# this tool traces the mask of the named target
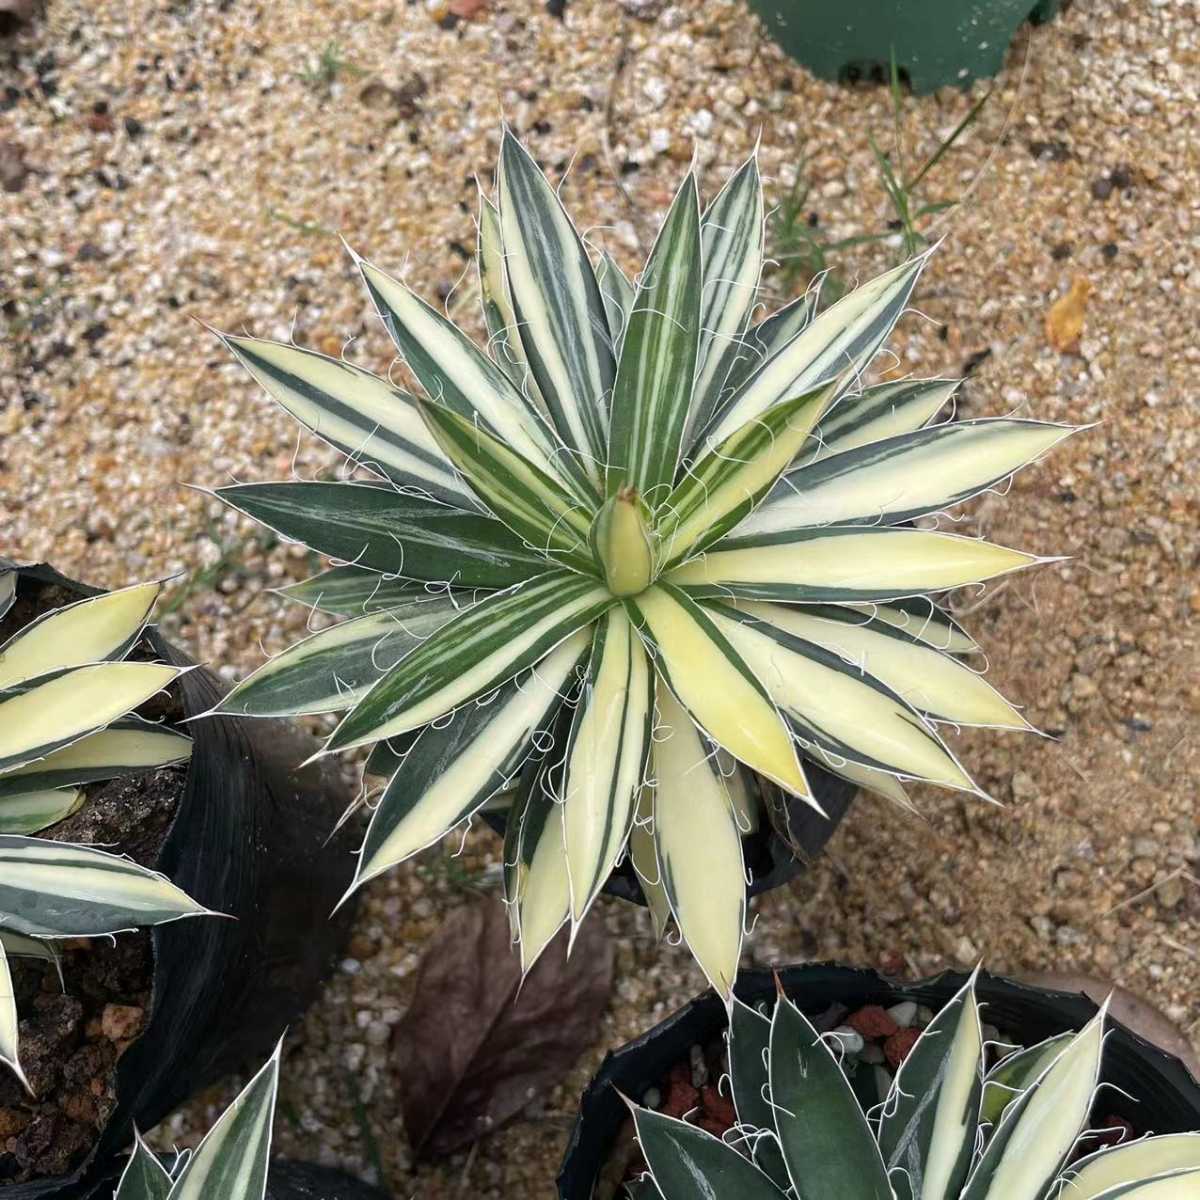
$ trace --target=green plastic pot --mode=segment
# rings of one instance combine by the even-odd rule
[[[751,7],[763,20],[771,34],[790,55],[820,77],[840,81],[868,78],[888,79],[893,55],[898,69],[915,93],[926,93],[949,84],[966,86],[974,79],[993,75],[1001,68],[1006,51],[1018,27],[1027,19],[1039,23],[1050,20],[1060,8],[1061,0],[834,0],[750,0]]]

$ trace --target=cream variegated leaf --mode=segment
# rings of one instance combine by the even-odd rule
[[[896,381],[867,387],[858,394],[844,396],[818,425],[811,443],[797,461],[797,467],[809,465],[834,454],[839,454],[873,442],[920,430],[948,405],[960,381],[934,379]]]
[[[1072,1164],[1064,1173],[1063,1183],[1050,1192],[1050,1200],[1097,1200],[1108,1197],[1114,1189],[1130,1186],[1157,1176],[1172,1175],[1177,1181],[1189,1179],[1187,1173],[1195,1173],[1197,1179],[1189,1180],[1188,1187],[1200,1180],[1200,1131],[1146,1138],[1124,1145],[1103,1149]],[[1168,1190],[1165,1194],[1166,1200],[1176,1200]],[[1139,1193],[1135,1191],[1129,1195],[1141,1200]],[[1187,1192],[1179,1191],[1176,1196],[1185,1196]]]
[[[839,609],[858,614],[864,619],[885,624],[915,640],[947,653],[959,655],[977,653],[981,647],[962,626],[941,607],[926,597],[899,598],[888,603],[868,602],[864,603],[844,602],[837,605]]]
[[[13,1072],[26,1090],[33,1094],[20,1063],[18,1038],[19,1022],[14,986],[4,943],[0,940],[0,1068],[6,1068]]]
[[[356,617],[402,605],[412,600],[453,591],[439,586],[435,588],[416,581],[387,576],[360,567],[347,565],[328,569],[309,579],[280,588],[277,593],[293,602],[318,611],[344,616]],[[470,592],[460,595],[463,607],[470,603]]]
[[[635,299],[635,289],[611,254],[605,251],[601,257],[595,273],[601,295],[615,358],[619,357],[625,329]]]
[[[641,789],[629,838],[630,858],[645,900],[651,915],[656,937],[660,940],[665,936],[671,917],[670,901],[666,891],[658,861],[655,843],[653,814],[654,788],[648,784]]]
[[[25,790],[11,790],[0,799],[0,834],[30,835],[43,831],[77,812],[83,802],[83,792],[78,788],[45,788]],[[6,777],[0,783],[7,783]]]
[[[714,989],[729,1003],[740,956],[746,913],[745,873],[740,834],[726,783],[713,746],[708,744],[689,715],[666,686],[658,686],[658,725],[653,746],[653,835],[663,890],[682,935]]]

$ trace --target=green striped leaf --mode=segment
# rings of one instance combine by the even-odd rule
[[[1033,727],[977,672],[890,623],[834,605],[809,605],[794,607],[740,600],[734,606],[740,612],[835,654],[858,671],[872,676],[903,698],[908,705],[938,720],[964,725],[1029,730]]]
[[[141,636],[161,588],[159,583],[146,583],[92,597],[45,613],[24,627],[0,648],[0,690],[62,669],[123,658]]]
[[[770,493],[812,431],[813,424],[840,385],[836,382],[777,405],[699,458],[662,505],[664,515],[658,530],[668,565],[704,550],[747,519],[759,502]]]
[[[1186,1172],[1200,1172],[1200,1133],[1185,1133],[1145,1138],[1127,1145],[1105,1148],[1074,1163],[1064,1172],[1063,1182],[1050,1191],[1051,1200],[1098,1200],[1102,1197],[1108,1198],[1111,1190],[1160,1176]],[[1180,1200],[1188,1193],[1177,1192],[1174,1200]],[[1169,1191],[1164,1200],[1173,1200]],[[1187,1179],[1185,1173],[1178,1178]]]
[[[170,1192],[171,1200],[264,1200],[281,1055],[281,1043],[272,1057],[247,1085],[209,1132],[176,1177]]]
[[[23,957],[58,964],[60,956],[52,943],[6,931],[0,929],[0,945],[10,958]]]
[[[0,569],[0,618],[4,617],[11,608],[15,600],[18,572],[12,568]]]
[[[701,225],[703,273],[700,313],[700,342],[697,365],[694,402],[685,445],[699,428],[704,428],[713,410],[705,405],[705,398],[719,396],[741,345],[752,312],[762,266],[764,220],[763,197],[756,153],[734,172],[703,214]]]
[[[427,593],[420,582],[390,577],[364,568],[347,565],[328,569],[307,580],[276,589],[279,594],[289,600],[321,612],[354,617],[399,606]]]
[[[533,665],[559,643],[600,616],[614,601],[592,581],[568,571],[554,571],[484,600],[437,631],[392,670],[346,716],[326,744],[327,753],[380,740],[416,728],[489,691]]]
[[[667,496],[674,480],[691,401],[698,354],[702,268],[698,194],[694,175],[689,174],[680,188],[648,258],[624,338],[613,391],[611,428],[608,446],[606,485],[609,496],[632,486],[655,509]]]
[[[1098,1200],[1194,1200],[1200,1188],[1200,1170],[1193,1171],[1185,1170],[1152,1179],[1146,1179],[1121,1184],[1101,1194]]]
[[[956,505],[1003,481],[1075,431],[1073,427],[1034,421],[1000,418],[944,424],[876,442],[827,457],[783,476],[763,504],[738,527],[738,537],[810,527],[880,522],[900,523]]]
[[[386,381],[349,363],[290,345],[255,338],[218,334],[228,349],[275,402],[310,431],[358,463],[377,471],[400,488],[416,489],[458,508],[478,510],[478,501],[459,478],[430,435],[410,395]]]
[[[33,937],[92,937],[173,921],[183,917],[212,914],[159,874],[122,857],[89,847],[15,836],[0,836],[0,928]]]
[[[731,1092],[739,1125],[758,1132],[749,1148],[756,1164],[784,1191],[791,1185],[774,1130],[775,1120],[768,1094],[768,1060],[771,1020],[735,997],[730,1007],[729,1024],[727,1035]]]
[[[181,672],[178,668],[152,663],[112,662],[80,667],[35,683],[18,693],[0,691],[0,775],[36,761],[106,727],[111,722],[140,706],[175,680]]]
[[[889,604],[871,602],[865,603],[841,603],[837,607],[870,620],[881,622],[922,643],[951,654],[968,654],[978,652],[981,648],[962,626],[931,600],[923,595],[892,600]]]
[[[606,400],[613,386],[615,365],[603,300],[587,252],[557,194],[526,151],[506,127],[503,135],[498,174],[499,206],[509,292],[523,349],[559,437],[591,480],[598,483],[607,443]]]
[[[846,780],[859,788],[881,796],[899,805],[902,809],[915,815],[919,815],[903,786],[897,777],[889,773],[862,766],[858,763],[845,760],[835,765],[823,759],[821,765],[825,770]],[[786,839],[791,843],[790,834]]]
[[[596,270],[596,277],[603,304],[614,355],[619,358],[626,325],[634,304],[635,292],[633,285],[610,254],[604,250]]]
[[[1086,1123],[1099,1079],[1106,1013],[1105,1008],[1074,1038],[1030,1088],[1011,1103],[974,1168],[961,1195],[961,1200],[1039,1200],[1062,1168]]]
[[[717,444],[755,417],[761,415],[785,397],[803,393],[836,378],[863,372],[902,314],[928,255],[922,255],[877,277],[846,296],[809,322],[798,335],[778,349],[757,368],[717,414],[707,432]]]
[[[0,775],[0,824],[7,811],[9,798],[34,789],[56,789],[114,778],[136,771],[154,769],[188,761],[192,750],[191,739],[166,727],[128,716],[35,762]]]
[[[1038,1044],[1017,1050],[998,1062],[986,1075],[981,1112],[981,1119],[991,1125],[997,1124],[1011,1101],[1029,1087],[1059,1055],[1074,1035],[1068,1032],[1050,1038]]]
[[[436,404],[423,404],[424,415],[441,447],[500,521],[547,559],[560,559],[588,572],[594,568],[587,542],[593,508],[585,508],[552,478],[497,439],[469,421]]]
[[[894,1077],[887,1103],[883,1106],[877,1136],[898,1200],[956,1200],[974,1160],[983,1086],[984,1049],[974,974],[927,1026]]]
[[[625,847],[644,776],[654,712],[654,675],[642,645],[622,608],[612,608],[597,622],[582,694],[576,708],[566,748],[563,801],[564,841],[570,884],[572,926],[577,927],[604,884]]]
[[[844,396],[817,426],[811,448],[807,446],[797,465],[809,465],[834,454],[840,454],[867,444],[918,430],[928,424],[949,402],[960,381],[934,379],[891,382],[865,388],[859,395]]]
[[[893,1193],[879,1148],[865,1116],[834,1055],[815,1028],[786,996],[780,996],[775,1006],[769,1042],[769,1079],[776,1129],[792,1185],[799,1200],[893,1200]]]
[[[784,1193],[735,1148],[702,1129],[670,1116],[634,1106],[632,1110],[639,1142],[662,1200],[716,1200],[727,1197],[733,1200],[784,1200]]]
[[[925,530],[861,527],[857,526],[727,538],[704,555],[675,568],[664,578],[695,596],[776,600],[786,602],[889,600],[921,593],[944,591],[1006,574],[1039,562],[1035,556],[963,536]]]
[[[504,251],[498,210],[481,191],[476,260],[484,318],[489,336],[489,351],[511,381],[542,413],[545,407],[524,355],[508,290],[504,264]]]
[[[875,677],[831,651],[784,628],[756,619],[756,614],[709,601],[705,606],[717,627],[765,687],[778,707],[793,720],[793,728],[811,755],[836,766],[843,758],[873,769],[922,779],[950,788],[974,791],[974,786],[937,735],[903,699]]]
[[[450,597],[411,598],[400,607],[348,620],[293,644],[252,673],[219,702],[214,711],[254,717],[290,717],[347,710],[359,702],[376,683],[417,647],[461,612],[461,606]]]
[[[556,447],[552,433],[545,426],[533,401],[510,381],[507,375],[447,318],[420,299],[409,288],[360,258],[357,262],[378,313],[406,363],[430,399],[472,420],[477,418],[523,456],[550,474],[558,474],[584,497],[593,491],[571,457]]]
[[[76,812],[83,802],[83,793],[75,788],[61,789],[48,788],[39,790],[15,791],[0,798],[0,834],[30,835],[40,832],[61,821]]]
[[[234,485],[217,489],[216,497],[285,537],[331,557],[390,575],[463,587],[500,588],[531,577],[545,569],[545,560],[491,516],[462,512],[415,496],[404,496],[388,488],[351,483],[317,482],[281,482]]]
[[[509,787],[538,740],[538,733],[550,727],[589,649],[589,630],[579,630],[556,647],[531,670],[501,686],[494,696],[460,706],[444,725],[427,725],[397,766],[372,817],[353,886],[357,887],[431,844],[478,812],[496,794]]]
[[[726,1003],[730,1002],[742,946],[746,911],[746,880],[741,839],[725,779],[711,745],[707,744],[690,716],[665,686],[659,686],[657,698],[659,723],[653,745],[654,814],[653,827],[657,859],[666,897],[685,942],[710,983]]]
[[[0,941],[0,1066],[10,1069],[29,1093],[33,1094],[20,1063],[18,1042],[19,1022],[14,987],[4,944]]]
[[[648,785],[641,789],[629,838],[630,858],[653,922],[656,938],[661,941],[665,935],[671,917],[670,904],[663,882],[662,875],[658,862],[654,836],[653,811],[654,789]]]
[[[113,1200],[168,1200],[172,1182],[170,1175],[145,1143],[140,1134],[135,1130],[134,1149],[123,1172]]]
[[[624,603],[649,647],[657,670],[701,728],[730,754],[792,793],[812,800],[787,727],[765,688],[713,621],[712,615],[672,585],[660,583]]]

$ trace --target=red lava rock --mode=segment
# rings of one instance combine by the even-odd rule
[[[878,1005],[869,1005],[861,1008],[847,1017],[845,1023],[869,1040],[888,1038],[897,1033],[899,1026],[883,1007]]]
[[[884,1052],[887,1059],[893,1068],[897,1068],[904,1062],[920,1035],[921,1030],[910,1028],[899,1030],[888,1038],[884,1045]]]
[[[708,1085],[701,1090],[701,1102],[703,1113],[699,1124],[717,1136],[721,1136],[736,1124],[736,1115],[734,1106],[730,1097],[722,1095],[716,1086]]]
[[[691,1083],[691,1070],[689,1062],[681,1062],[672,1067],[667,1079],[666,1092],[660,1111],[667,1115],[680,1118],[698,1106],[701,1092]]]

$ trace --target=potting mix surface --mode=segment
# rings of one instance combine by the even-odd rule
[[[337,465],[332,451],[296,430],[192,318],[320,349],[383,372],[393,355],[337,235],[406,279],[483,338],[472,272],[476,174],[488,184],[503,115],[530,144],[583,224],[631,273],[694,152],[707,195],[757,142],[770,200],[784,200],[799,174],[811,184],[800,219],[829,241],[886,230],[891,217],[869,141],[896,148],[888,90],[820,83],[789,62],[733,0],[572,0],[559,17],[534,0],[101,3],[54,1],[0,44],[0,356],[0,550],[106,586],[175,575],[161,622],[169,637],[232,680],[299,637],[309,615],[266,590],[308,576],[319,564],[186,485],[315,476]],[[746,961],[758,965],[831,958],[913,976],[978,962],[1009,975],[1054,970],[1105,976],[1148,998],[1200,1045],[1200,897],[1198,860],[1200,529],[1197,297],[1200,292],[1200,162],[1195,154],[1200,38],[1192,5],[1094,0],[1019,38],[978,120],[922,184],[926,200],[962,200],[926,227],[944,237],[880,371],[966,377],[958,412],[1097,424],[997,495],[972,503],[956,529],[1066,560],[951,600],[988,652],[992,679],[1050,738],[972,731],[951,742],[996,804],[915,788],[920,818],[864,797],[806,876],[756,902]],[[282,1153],[338,1165],[424,1200],[548,1195],[581,1090],[606,1051],[639,1033],[702,988],[685,948],[655,945],[646,913],[605,897],[594,910],[617,946],[616,990],[590,1050],[512,1124],[439,1162],[415,1162],[401,1122],[392,1037],[409,1004],[422,951],[449,911],[496,889],[500,842],[482,827],[371,883],[337,974],[289,1041],[275,1142]],[[925,159],[985,90],[904,100],[898,135],[907,163]],[[237,1089],[233,1080],[203,1096],[156,1131],[159,1144],[193,1145]],[[876,243],[830,256],[845,281],[864,279],[894,261],[896,246]],[[768,288],[803,287],[776,271]]]

